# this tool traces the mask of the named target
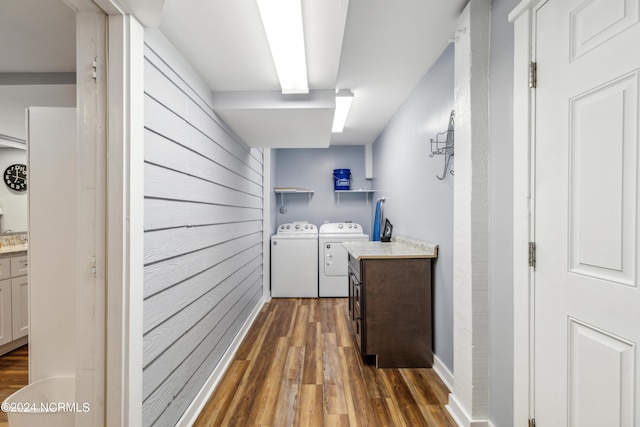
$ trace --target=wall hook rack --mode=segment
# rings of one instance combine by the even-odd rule
[[[435,175],[440,180],[444,180],[448,170],[451,175],[454,175],[454,170],[449,170],[449,166],[451,158],[454,154],[454,135],[455,115],[455,111],[452,110],[449,118],[448,129],[444,132],[436,134],[436,139],[430,139],[431,147],[431,153],[428,157],[433,157],[437,155],[444,155],[444,168],[442,176]]]

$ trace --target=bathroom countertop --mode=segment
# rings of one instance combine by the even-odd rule
[[[3,245],[0,249],[0,258],[3,257],[13,256],[20,255],[26,255],[28,252],[28,244],[19,244],[15,245]]]
[[[363,259],[382,259],[405,258],[437,258],[438,254],[438,245],[433,243],[418,240],[402,236],[398,236],[393,238],[391,242],[352,241],[342,243],[351,256],[358,260]]]

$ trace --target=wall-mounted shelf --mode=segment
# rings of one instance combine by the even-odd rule
[[[374,190],[365,190],[359,189],[361,190],[333,190],[335,191],[333,192],[337,194],[338,202],[338,206],[340,203],[340,195],[343,193],[356,193],[365,194],[366,196],[367,205],[369,205],[369,195],[374,193]]]
[[[304,189],[300,188],[284,187],[277,187],[273,189],[275,193],[280,193],[284,194],[293,193],[314,193],[314,191],[312,190]]]
[[[310,204],[312,196],[314,192],[313,190],[291,187],[277,187],[273,189],[276,194],[280,194],[281,198],[281,202],[280,213],[286,213],[286,208],[284,205],[284,194],[308,194],[309,200],[309,204]]]

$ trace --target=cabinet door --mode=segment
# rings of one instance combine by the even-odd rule
[[[12,291],[11,295],[12,301],[12,319],[13,341],[27,335],[29,327],[28,304],[28,279],[26,275],[18,278],[11,279],[11,285]]]
[[[349,270],[349,274],[348,278],[349,282],[349,294],[348,298],[349,310],[349,317],[352,321],[355,319],[354,312],[355,287],[356,283],[356,279],[354,274],[350,268]]]
[[[10,271],[11,263],[11,258],[6,257],[8,258],[0,258],[0,280],[7,279],[11,277],[11,269]]]
[[[349,269],[349,299],[350,319],[352,322],[353,329],[358,349],[362,352],[364,351],[365,337],[363,333],[364,319],[364,310],[361,305],[362,303],[361,292],[362,286],[359,280],[359,278],[353,270],[351,263]]]
[[[15,277],[27,275],[28,271],[28,258],[25,254],[24,256],[11,257],[11,277]]]
[[[12,329],[12,298],[11,294],[12,292],[11,279],[0,280],[0,345],[3,345],[13,340]]]

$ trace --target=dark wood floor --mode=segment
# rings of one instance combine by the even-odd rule
[[[4,401],[7,397],[28,384],[28,346],[25,345],[7,354],[0,356],[0,402]],[[0,411],[0,427],[7,427],[7,413]]]
[[[364,364],[355,346],[347,316],[347,298],[324,299],[275,299],[266,304],[238,351],[226,374],[203,410],[194,426],[385,426],[456,426],[444,407],[449,392],[432,369],[378,369]]]
[[[196,426],[340,426],[456,426],[444,408],[449,392],[432,369],[379,369],[363,364],[355,346],[347,319],[346,299],[324,299],[275,299],[266,304],[241,346],[227,372],[197,421]],[[13,393],[28,384],[28,346],[24,346],[0,357],[0,402]],[[0,427],[7,427],[7,414],[0,411]]]

